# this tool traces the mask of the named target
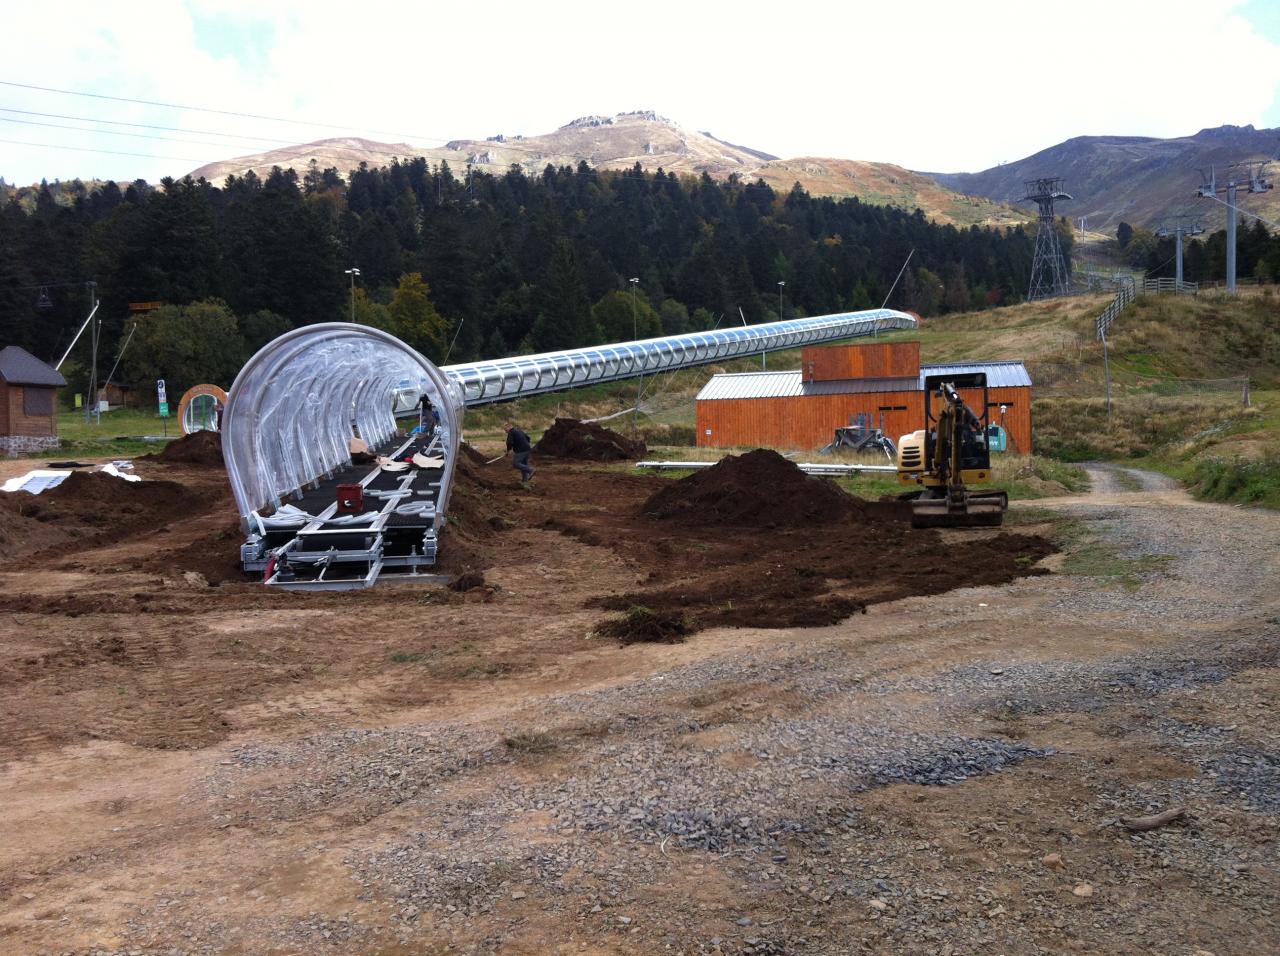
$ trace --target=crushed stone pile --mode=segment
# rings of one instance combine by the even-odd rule
[[[646,515],[684,525],[756,525],[764,527],[802,527],[868,520],[872,511],[868,502],[849,494],[829,479],[805,474],[792,462],[772,450],[760,449],[738,456],[728,456],[712,467],[671,483],[651,496],[641,508]]]
[[[634,440],[594,422],[585,422],[573,419],[557,418],[534,447],[535,453],[563,459],[602,461],[638,460],[647,454],[647,447],[642,440]]]

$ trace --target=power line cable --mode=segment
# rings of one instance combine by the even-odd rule
[[[75,121],[136,128],[219,136],[229,138],[270,143],[277,143],[281,137],[265,137],[242,134],[224,133],[216,131],[184,128],[122,121],[18,109],[5,107],[0,107],[0,112],[47,118],[71,120]]]
[[[117,130],[95,129],[88,127],[63,124],[50,123],[34,120],[26,120],[0,116],[0,122],[92,133],[100,135],[108,135],[207,146],[226,148],[233,148],[231,144],[169,137],[143,133],[135,133]]]
[[[41,143],[0,138],[0,143],[4,143],[16,145],[33,146],[57,150],[68,150],[145,158],[150,159],[167,159],[199,163],[206,162],[201,158],[162,155],[98,149],[83,147],[78,147],[60,144]]]
[[[0,85],[37,91],[165,108],[207,113],[235,117],[285,123],[289,124],[350,131],[355,128],[336,124],[308,121],[268,115],[148,100],[48,87],[11,81],[0,80]],[[371,129],[367,131],[381,135],[399,136],[426,140],[438,140],[445,143],[446,138],[424,135]]]
[[[349,146],[325,141],[322,146],[312,149],[301,149],[297,147],[279,146],[266,152],[274,153],[279,160],[299,159],[323,151],[344,152],[404,159],[425,158],[418,155],[428,148],[409,146],[409,151],[386,150],[367,146]],[[235,148],[230,144],[184,139],[146,134],[117,131],[0,117],[0,122],[29,125],[73,131],[225,148]],[[21,143],[11,140],[0,140],[4,142],[104,153],[114,155],[131,155],[161,159],[176,159],[194,162],[210,162],[202,159],[143,154],[79,147],[37,143]],[[483,166],[505,166],[510,165],[467,158],[469,164]],[[532,153],[535,151],[520,147],[510,147],[503,143],[503,147],[518,152]],[[206,134],[232,137],[237,135],[211,132]],[[279,142],[261,137],[252,137],[267,142]],[[88,119],[87,122],[112,122]],[[252,157],[242,156],[231,159],[246,159]],[[216,159],[212,163],[230,161]]]
[[[43,92],[188,111],[327,129],[341,130],[352,136],[359,136],[358,127],[353,127],[245,112],[92,93],[0,80],[0,85]],[[84,121],[155,128],[173,132],[190,132],[270,142],[268,138],[245,135],[128,123],[116,121],[48,114],[31,111],[29,115],[40,115],[56,118],[78,119]],[[385,136],[393,136],[444,144],[457,138],[371,129],[364,132]],[[532,154],[541,152],[505,141],[493,144],[497,148]],[[491,141],[467,140],[477,144]],[[6,112],[23,112],[27,111],[5,109]],[[505,165],[483,163],[479,165]]]
[[[1238,212],[1258,220],[1277,229],[1280,229],[1280,224],[1274,222],[1240,207],[1232,205],[1226,201],[1215,196],[1205,196],[1210,199]]]

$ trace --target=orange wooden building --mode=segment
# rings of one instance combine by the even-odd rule
[[[697,442],[700,447],[765,447],[811,450],[832,442],[836,427],[848,426],[860,412],[869,416],[870,423],[896,442],[900,436],[924,427],[925,375],[982,372],[987,375],[990,422],[1002,425],[1008,434],[1010,451],[1030,453],[1032,446],[1031,413],[1031,381],[1023,362],[1008,361],[921,366],[919,342],[894,342],[804,348],[801,354],[801,369],[789,371],[715,374],[696,399]],[[963,390],[962,395],[976,412],[983,398],[979,390]]]

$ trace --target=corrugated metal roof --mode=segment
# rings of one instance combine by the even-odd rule
[[[714,375],[697,395],[696,400],[738,399],[792,397],[801,395],[803,383],[800,370],[787,371],[744,373],[723,373]]]
[[[25,350],[17,346],[9,346],[0,350],[0,379],[12,384],[21,384],[41,386],[61,387],[66,385],[66,381],[60,373]]]
[[[714,375],[697,395],[696,400],[760,399],[817,395],[919,390],[924,388],[924,376],[954,372],[958,374],[986,372],[989,387],[1015,387],[1032,385],[1030,377],[1022,361],[1006,361],[985,363],[958,363],[922,366],[919,378],[871,378],[813,382],[805,383],[800,370],[744,373],[723,373]]]
[[[923,388],[924,376],[945,374],[951,372],[958,374],[965,374],[982,372],[986,374],[988,387],[1028,387],[1033,385],[1025,365],[1019,361],[999,361],[983,363],[955,363],[921,366],[920,388]]]

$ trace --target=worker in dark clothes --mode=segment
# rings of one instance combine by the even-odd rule
[[[428,397],[424,394],[421,398],[419,406],[419,431],[428,442],[434,434],[439,422],[438,412]]]
[[[522,484],[528,485],[535,472],[530,463],[532,444],[528,435],[521,429],[510,422],[504,424],[506,435],[506,451],[513,453],[513,467],[520,471]]]

